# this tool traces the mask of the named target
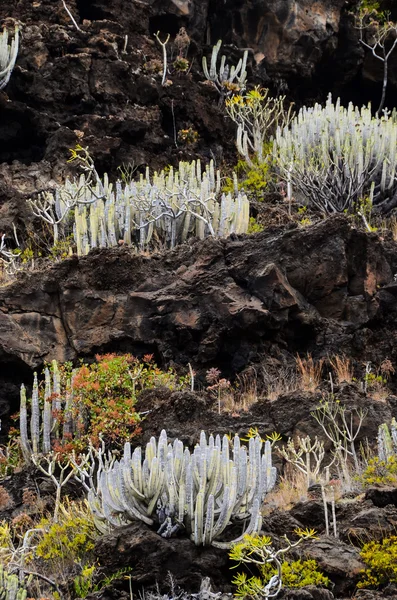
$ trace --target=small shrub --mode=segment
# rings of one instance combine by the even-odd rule
[[[52,571],[60,562],[71,563],[87,564],[90,560],[96,539],[98,535],[94,523],[93,518],[86,503],[71,503],[67,502],[63,504],[58,522],[54,523],[51,519],[42,519],[38,525],[38,529],[44,529],[42,536],[35,550],[35,556],[40,557]]]
[[[250,165],[244,160],[240,159],[235,168],[235,176],[226,178],[223,188],[224,193],[232,193],[240,190],[252,195],[257,199],[261,199],[261,194],[266,191],[273,178],[271,171],[270,161],[261,163],[255,162]],[[271,151],[271,145],[267,144],[263,151],[267,156]]]
[[[350,359],[344,355],[335,355],[330,361],[331,366],[335,372],[338,385],[344,382],[351,383],[353,380],[353,369],[352,364]]]
[[[182,129],[178,131],[178,141],[183,144],[188,145],[193,145],[198,141],[199,137],[199,136],[198,132],[191,127],[190,127],[186,129]]]
[[[285,547],[278,550],[273,548],[271,538],[267,536],[254,536],[248,535],[244,536],[243,541],[235,544],[229,554],[231,559],[241,564],[255,565],[259,574],[248,578],[246,573],[239,573],[232,582],[237,586],[236,596],[241,598],[263,596],[266,588],[274,576],[278,576],[274,587],[271,591],[274,598],[281,587],[296,588],[308,585],[319,585],[328,586],[330,582],[317,568],[317,563],[313,560],[282,561],[282,557],[292,546],[296,547],[301,541],[315,538],[315,530],[296,530],[294,534],[298,535],[298,541],[292,542],[285,536],[284,541]]]
[[[392,456],[387,461],[381,460],[377,457],[370,459],[366,468],[363,473],[362,478],[363,483],[367,485],[397,485],[397,456]]]
[[[330,579],[318,570],[318,566],[315,560],[297,560],[291,562],[287,561],[283,561],[281,567],[283,587],[288,588],[301,588],[310,585],[329,587]],[[255,577],[247,578],[245,574],[239,574],[231,582],[238,586],[234,596],[243,598],[250,597],[256,597],[258,588],[264,588],[273,576],[277,575],[277,570],[269,564],[267,564],[260,567],[261,577]]]
[[[362,573],[361,581],[356,586],[360,588],[379,588],[390,583],[397,583],[397,536],[390,536],[389,538],[385,538],[379,542],[373,541],[366,543],[363,547],[360,554],[362,559],[368,566]]]
[[[320,384],[324,361],[323,359],[315,362],[309,353],[306,358],[302,358],[297,356],[296,360],[297,370],[300,377],[301,388],[306,391],[315,391]]]
[[[180,72],[185,73],[188,71],[190,64],[188,60],[182,57],[178,57],[173,63],[173,66],[175,70]]]

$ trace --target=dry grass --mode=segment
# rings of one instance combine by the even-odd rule
[[[340,384],[344,382],[348,383],[352,383],[353,379],[353,368],[351,360],[343,354],[344,355],[335,355],[329,362],[335,373],[337,383]]]
[[[2,486],[0,486],[0,511],[9,508],[12,504],[12,499],[10,495],[6,489]]]
[[[262,383],[265,389],[265,396],[271,401],[277,400],[281,395],[293,392],[297,389],[298,385],[296,371],[292,368],[285,367],[281,366],[280,368],[274,368],[270,369],[262,368]]]
[[[244,373],[237,378],[238,384],[238,391],[236,395],[237,407],[241,410],[245,412],[249,410],[253,404],[255,404],[258,400],[257,371],[253,369],[249,371]]]
[[[319,361],[315,362],[310,354],[307,354],[306,358],[296,357],[296,365],[300,384],[298,388],[311,392],[315,391],[318,387],[321,381],[324,362],[324,359],[320,359]]]
[[[286,465],[284,475],[280,478],[280,482],[276,489],[266,495],[266,502],[264,510],[264,514],[270,514],[274,509],[290,510],[296,503],[308,500],[307,483],[306,476],[302,473],[291,467],[291,465]]]

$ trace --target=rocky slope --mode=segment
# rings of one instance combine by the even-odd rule
[[[82,0],[67,1],[82,30],[76,31],[61,3],[50,0],[3,0],[0,9],[0,21],[11,27],[16,20],[21,25],[22,41],[17,65],[7,88],[0,93],[0,229],[12,243],[12,223],[22,238],[34,240],[38,230],[25,201],[36,192],[53,186],[75,171],[66,162],[68,150],[79,141],[88,146],[99,171],[115,175],[121,162],[156,168],[182,159],[215,158],[218,164],[235,162],[234,129],[218,106],[217,91],[204,83],[200,67],[203,52],[209,55],[213,44],[222,37],[227,55],[237,61],[243,48],[249,48],[249,81],[270,86],[274,93],[285,93],[298,103],[324,98],[328,90],[359,102],[378,97],[381,73],[378,65],[361,50],[349,11],[356,2],[296,0],[130,0]],[[266,369],[276,377],[282,368],[295,366],[295,355],[309,353],[316,359],[346,353],[361,375],[368,361],[377,368],[385,359],[396,365],[397,245],[391,236],[363,233],[347,217],[337,217],[306,229],[293,224],[267,228],[263,233],[220,240],[193,241],[170,252],[136,256],[126,246],[92,253],[86,257],[73,256],[57,264],[42,261],[36,270],[20,273],[13,282],[0,287],[0,408],[4,433],[18,405],[20,383],[31,384],[32,371],[50,359],[66,360],[91,359],[96,352],[127,351],[139,356],[151,352],[160,366],[195,367],[199,386],[208,367],[217,367],[232,380],[241,373]],[[246,412],[217,414],[214,400],[209,394],[156,390],[141,395],[138,410],[149,415],[142,424],[142,443],[166,426],[168,433],[194,445],[199,430],[246,433],[253,426],[266,433],[277,431],[283,436],[322,434],[309,414],[330,388],[325,381],[314,394],[283,393],[272,403],[260,389],[259,401]],[[188,591],[196,592],[202,577],[210,575],[217,589],[230,590],[230,572],[225,553],[197,549],[186,539],[167,541],[139,526],[132,526],[104,537],[95,550],[106,572],[134,562],[133,590],[165,579],[168,569]],[[357,549],[348,543],[369,531],[376,537],[394,532],[397,521],[395,489],[376,491],[337,506],[339,539],[323,538],[305,551],[316,558],[335,585],[334,597],[376,598],[369,592],[354,593],[360,562]],[[397,414],[396,380],[391,377],[389,397],[377,401],[355,385],[335,386],[334,393],[350,407],[369,410],[360,438],[375,440],[378,425]],[[161,76],[147,66],[154,60],[161,60],[161,50],[154,41],[153,33],[171,34],[171,43],[182,25],[191,39],[188,56],[193,66],[189,74],[171,72],[169,85],[161,87]],[[287,512],[273,507],[264,521],[264,530],[276,538],[298,526],[315,526],[322,535],[325,527],[321,503],[314,497]],[[2,483],[13,498],[5,516],[12,517],[22,509],[22,487],[36,484],[38,474],[23,472]],[[199,141],[190,147],[174,143],[178,130],[189,127],[199,131]],[[330,592],[315,589],[286,594],[285,599],[329,600]],[[118,584],[102,598],[128,598],[128,584]],[[395,104],[396,84],[392,68],[388,104]]]
[[[66,4],[79,23],[81,31],[76,30],[61,2],[49,0],[15,2],[6,0],[0,6],[0,23],[11,27],[15,22],[20,23],[22,38],[17,64],[9,84],[0,94],[0,230],[9,234],[14,221],[21,236],[31,216],[24,200],[36,191],[46,189],[63,180],[66,174],[75,172],[66,163],[69,148],[82,140],[89,148],[99,170],[115,174],[119,164],[133,162],[137,167],[149,164],[153,168],[197,156],[215,158],[218,162],[235,160],[232,126],[218,106],[216,90],[203,83],[201,60],[203,53],[208,55],[219,37],[224,40],[224,51],[231,60],[238,60],[244,48],[249,48],[249,80],[270,87],[274,93],[287,93],[290,99],[298,103],[322,99],[330,92],[361,103],[370,98],[379,100],[381,76],[380,62],[365,54],[359,44],[350,11],[356,3],[342,0],[310,2],[306,0],[228,0],[222,3],[205,0],[132,0],[125,11],[125,0],[71,0]],[[172,41],[181,26],[185,26],[191,41],[188,54],[192,69],[187,75],[173,71],[169,77],[172,86],[161,87],[161,76],[151,69],[152,60],[162,60],[161,48],[155,42],[153,34],[160,30],[163,39],[170,32],[169,54],[175,57],[177,53]],[[189,126],[198,132],[199,140],[193,148],[175,144],[176,132]],[[390,67],[389,105],[394,105],[395,87],[393,61]]]

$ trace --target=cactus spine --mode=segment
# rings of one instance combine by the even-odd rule
[[[129,442],[125,444],[123,457],[105,466],[99,452],[100,471],[96,488],[91,485],[88,497],[92,511],[99,529],[104,531],[109,523],[113,526],[121,526],[132,520],[139,519],[150,525],[156,522],[162,535],[168,537],[179,528],[184,528],[196,545],[214,545],[220,547],[230,546],[218,540],[232,520],[249,520],[244,533],[253,533],[259,531],[261,524],[260,507],[267,493],[275,486],[276,470],[272,465],[270,441],[263,443],[259,437],[250,440],[248,449],[240,444],[239,437],[235,436],[233,446],[233,457],[230,456],[228,437],[207,437],[203,431],[199,443],[192,453],[178,440],[168,444],[167,433],[163,430],[158,441],[153,437],[147,445],[143,461],[141,447],[136,448],[132,454]],[[76,466],[84,477],[84,468]]]

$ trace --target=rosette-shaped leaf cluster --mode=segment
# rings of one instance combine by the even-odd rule
[[[341,106],[339,100],[334,104],[330,96],[325,106],[303,107],[289,125],[283,128],[278,128],[273,146],[275,163],[281,175],[286,181],[288,186],[301,201],[310,203],[326,214],[339,213],[346,211],[359,211],[364,201],[383,213],[389,212],[397,203],[397,124],[393,114],[385,111],[383,117],[373,117],[370,106],[359,109],[351,104],[346,108]]]
[[[191,453],[178,438],[171,445],[167,440],[167,433],[163,430],[158,441],[152,437],[146,448],[143,459],[141,446],[132,451],[129,443],[125,444],[123,458],[105,464],[101,459],[96,489],[91,486],[88,497],[98,528],[107,531],[109,522],[114,527],[125,525],[132,520],[138,519],[148,524],[160,526],[158,532],[167,538],[179,529],[184,529],[196,545],[213,545],[227,548],[231,543],[218,541],[229,524],[239,520],[245,521],[244,534],[258,532],[261,526],[261,505],[267,493],[275,486],[276,470],[272,465],[270,441],[263,442],[258,436],[249,440],[248,448],[240,443],[239,437],[235,436],[232,447],[228,438],[210,435],[208,439],[205,433],[201,433],[200,442]]]

